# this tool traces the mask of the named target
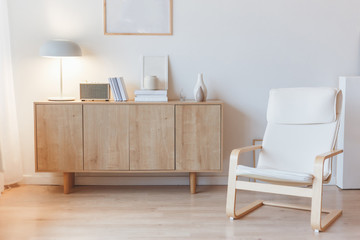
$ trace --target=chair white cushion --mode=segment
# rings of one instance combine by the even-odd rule
[[[263,147],[259,155],[257,167],[262,168],[276,169],[281,171],[300,172],[309,174],[313,174],[314,166],[314,162],[317,155],[331,151],[333,148],[335,141],[337,122],[332,122],[334,123],[303,125],[292,125],[268,123],[263,139],[262,145]],[[331,170],[330,165],[327,159],[324,166],[324,176],[325,178],[330,175]]]
[[[259,155],[258,168],[275,169],[282,171],[299,172],[313,175],[314,162],[317,155],[331,151],[334,147],[336,142],[338,129],[341,100],[342,98],[341,91],[334,88],[284,88],[282,89],[272,89],[270,92],[267,116],[268,122],[264,136],[262,145],[263,147]],[[331,171],[330,161],[326,160],[324,167],[324,177],[326,178],[330,175]]]
[[[277,170],[273,169],[259,168],[254,168],[241,165],[238,165],[236,171],[236,175],[239,176],[253,178],[260,180],[267,181],[284,182],[288,182],[307,185],[311,185],[313,180],[313,175],[307,173],[303,173],[286,171]]]
[[[334,122],[336,120],[337,108],[336,104],[338,89],[332,88],[284,88],[280,89],[273,89],[270,91],[267,114],[267,120],[269,123],[288,124],[313,124]]]

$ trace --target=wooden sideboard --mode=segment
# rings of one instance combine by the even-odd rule
[[[222,170],[222,129],[223,103],[219,101],[195,102],[188,101],[150,102],[117,102],[97,101],[53,102],[34,102],[35,134],[35,164],[37,172],[64,172],[64,193],[69,193],[74,185],[76,172],[117,172],[121,173],[176,172],[188,172],[190,176],[190,188],[192,193],[196,193],[196,172],[217,172]]]

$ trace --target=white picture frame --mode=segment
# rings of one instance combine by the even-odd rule
[[[141,59],[141,89],[144,89],[144,78],[147,76],[156,76],[158,81],[157,88],[159,90],[168,90],[168,55],[156,56],[148,56],[142,55],[140,61]]]
[[[173,35],[172,22],[173,0],[104,0],[104,34],[107,35]]]

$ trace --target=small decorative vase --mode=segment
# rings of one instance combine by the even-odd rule
[[[157,88],[158,79],[157,76],[145,76],[144,81],[144,89],[152,90],[156,90]]]
[[[194,97],[195,101],[199,102],[204,101],[206,101],[207,95],[207,90],[203,80],[203,74],[199,72],[197,82],[195,85],[194,90]]]
[[[199,88],[198,89],[195,96],[195,100],[198,102],[200,102],[205,101],[204,96],[204,94],[201,87]]]

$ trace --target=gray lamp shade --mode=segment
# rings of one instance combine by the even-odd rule
[[[74,42],[66,40],[50,40],[42,45],[40,49],[40,56],[49,57],[71,57],[82,56],[82,52],[80,47],[79,46],[79,45]]]

